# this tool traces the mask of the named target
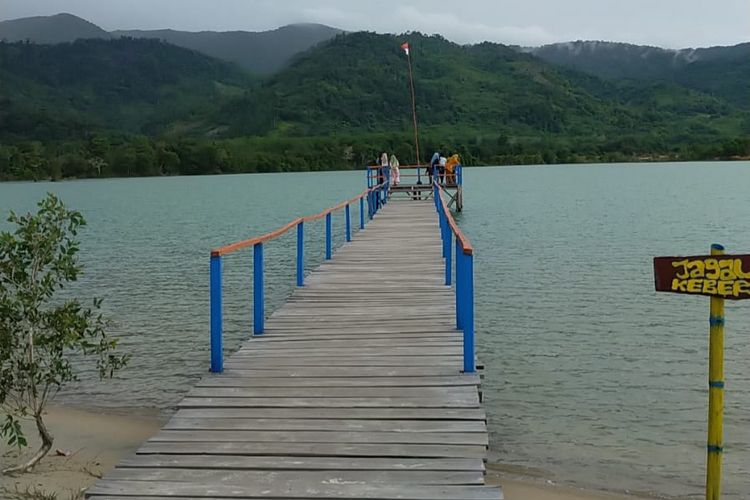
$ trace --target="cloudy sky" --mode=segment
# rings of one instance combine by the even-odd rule
[[[173,28],[183,30],[264,30],[295,22],[317,22],[349,30],[367,30],[392,33],[416,30],[428,33],[438,33],[461,44],[486,40],[523,45],[532,45],[581,39],[611,40],[676,48],[733,44],[750,40],[750,0],[399,0],[80,0],[0,0],[0,19],[68,12],[83,17],[108,30]]]

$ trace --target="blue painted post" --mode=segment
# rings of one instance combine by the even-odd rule
[[[446,243],[450,244],[449,239],[450,228],[448,222],[447,217],[444,211],[441,206],[440,214],[441,236],[443,244],[443,250],[442,254],[443,258],[447,258],[449,251],[446,247]]]
[[[263,247],[263,243],[258,243],[254,245],[254,268],[253,272],[254,284],[253,290],[254,306],[254,327],[253,331],[254,335],[261,335],[264,331],[264,270]]]
[[[370,172],[370,168],[369,165],[366,169],[366,175],[367,187],[368,189],[372,187],[371,180]]]
[[[466,255],[462,255],[464,262],[464,267],[463,271],[464,285],[462,288],[463,296],[463,305],[462,309],[463,319],[463,347],[464,369],[465,373],[475,373],[474,350],[474,298],[473,275],[473,255]]]
[[[446,255],[445,260],[445,286],[451,286],[452,260],[451,250],[452,246],[452,233],[450,230],[446,232],[446,237],[443,242],[444,251]]]
[[[304,284],[304,222],[299,222],[297,226],[297,252],[296,275],[297,286],[301,288]]]
[[[350,210],[350,206],[348,203],[345,208],[346,225],[345,233],[346,231],[346,240],[347,242],[351,242],[351,231]]]
[[[463,321],[461,297],[463,293],[464,275],[464,265],[463,254],[460,242],[457,238],[455,241],[456,267],[455,292],[456,324],[456,328],[460,331],[463,327]]]
[[[332,249],[331,226],[331,214],[330,212],[326,214],[325,221],[325,232],[326,230],[325,239],[325,260],[331,260],[332,256]]]
[[[359,202],[360,227],[360,229],[364,229],[365,228],[365,224],[364,203],[364,197],[360,197]]]
[[[210,356],[211,360],[210,367],[210,371],[214,373],[221,373],[223,369],[222,323],[222,275],[221,256],[217,255],[211,255],[210,262]]]

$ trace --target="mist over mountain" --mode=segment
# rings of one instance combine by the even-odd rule
[[[267,75],[277,72],[297,54],[305,51],[318,44],[339,34],[342,30],[319,24],[295,24],[268,31],[257,32],[239,31],[220,32],[212,31],[190,32],[167,29],[161,30],[124,30],[108,32],[85,20],[70,14],[59,14],[53,16],[26,18],[0,22],[0,39],[10,42],[23,41],[45,44],[68,42],[80,39],[100,38],[104,39],[125,37],[159,39],[177,46],[195,50],[204,54],[237,64],[258,75]]]
[[[233,62],[259,75],[266,75],[274,73],[281,69],[293,56],[337,35],[341,30],[318,24],[293,24],[269,31],[259,32],[234,31],[228,32],[217,32],[211,31],[191,32],[168,30],[140,31],[142,30],[116,31],[112,32],[112,36],[123,36],[137,38],[157,38],[178,46],[189,48],[226,61]]]
[[[571,42],[552,44],[524,50],[546,61],[586,72],[594,75],[612,79],[621,78],[643,79],[668,78],[695,63],[730,62],[750,57],[750,42],[727,47],[693,48],[674,50],[655,47],[603,41],[576,41]]]

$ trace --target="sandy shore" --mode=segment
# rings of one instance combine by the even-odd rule
[[[50,408],[46,421],[55,438],[53,451],[32,473],[11,477],[0,476],[0,499],[27,499],[35,496],[17,495],[16,492],[26,492],[54,494],[61,499],[75,498],[98,478],[113,468],[120,459],[134,452],[142,442],[158,431],[165,421],[156,411],[139,411],[133,415],[58,407]],[[586,491],[545,484],[543,478],[526,478],[513,473],[513,467],[489,464],[487,479],[488,483],[502,485],[506,500],[632,500],[638,497]],[[0,448],[0,466],[5,466],[19,462],[18,453],[3,443]],[[38,445],[35,426],[27,425],[25,429],[31,445],[26,454],[33,453]]]
[[[50,409],[45,421],[55,439],[52,450],[42,461],[32,473],[15,476],[0,476],[0,499],[29,498],[15,494],[19,492],[55,494],[61,500],[73,498],[103,474],[112,469],[120,459],[134,452],[142,442],[158,431],[163,423],[157,412],[139,410],[137,416],[55,407]],[[15,449],[10,449],[5,442],[0,447],[0,468],[19,463],[21,458]],[[31,456],[40,444],[33,422],[23,426],[30,447],[24,451],[24,456]]]

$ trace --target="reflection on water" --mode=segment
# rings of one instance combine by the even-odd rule
[[[483,168],[466,170],[465,210],[458,219],[476,248],[477,324],[482,362],[486,365],[485,394],[492,444],[492,459],[522,468],[546,470],[554,479],[589,486],[700,498],[703,490],[707,388],[708,298],[654,293],[651,258],[657,255],[705,253],[712,242],[724,243],[729,252],[750,252],[750,176],[748,163],[696,163]],[[47,191],[55,191],[72,207],[83,211],[90,225],[82,236],[82,257],[87,269],[80,288],[101,297],[116,323],[114,332],[134,358],[118,380],[96,384],[93,370],[84,373],[82,382],[63,395],[67,404],[171,407],[208,368],[208,252],[211,247],[264,232],[303,214],[316,212],[363,189],[363,172],[137,179],[46,183],[0,184],[0,210],[28,210]],[[724,476],[725,498],[745,498],[750,486],[750,304],[727,304],[726,373],[727,378]],[[251,329],[252,251],[227,256],[224,270],[226,348],[232,350]],[[268,310],[281,304],[294,283],[294,233],[266,246]],[[308,267],[323,259],[322,224],[307,228]],[[337,245],[343,241],[343,215],[333,219]]]

